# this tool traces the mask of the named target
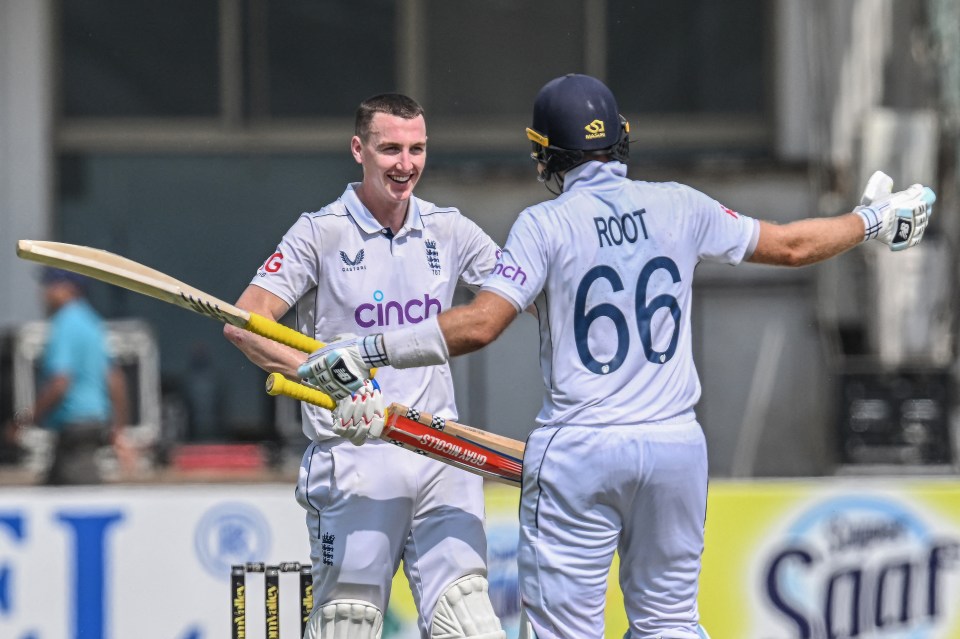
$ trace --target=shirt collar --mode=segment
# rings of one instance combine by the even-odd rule
[[[364,232],[371,234],[378,234],[383,233],[384,228],[358,198],[355,190],[360,186],[359,182],[349,184],[340,199],[344,204],[348,212]],[[424,228],[420,213],[419,200],[411,195],[409,201],[406,219],[402,228],[397,234],[398,237],[406,234],[413,230],[420,230]]]
[[[621,162],[612,160],[607,162],[589,161],[566,172],[563,180],[564,192],[577,188],[588,186],[603,186],[625,177],[627,172],[627,166]]]

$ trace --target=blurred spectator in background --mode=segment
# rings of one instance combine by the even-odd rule
[[[103,481],[96,457],[99,449],[108,443],[113,445],[122,467],[129,470],[133,462],[133,452],[123,439],[123,429],[128,417],[127,388],[123,373],[113,362],[107,346],[106,331],[99,316],[86,300],[87,278],[72,272],[48,267],[42,271],[43,297],[49,319],[49,330],[40,365],[40,384],[33,407],[17,412],[7,430],[8,436],[16,439],[24,426],[37,424],[55,434],[51,462],[44,481],[47,485],[96,484]]]

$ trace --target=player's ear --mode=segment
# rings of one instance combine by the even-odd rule
[[[362,142],[359,136],[355,136],[352,137],[350,145],[352,154],[355,160],[358,164],[362,163],[362,157],[361,153],[362,149]]]

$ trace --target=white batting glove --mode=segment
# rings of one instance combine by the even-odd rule
[[[872,203],[892,194],[893,183],[893,179],[883,172],[878,170],[873,173],[869,179],[865,187],[858,206],[855,210],[859,210],[864,207],[871,205]]]
[[[863,219],[865,227],[864,240],[877,239],[888,245],[892,251],[906,250],[920,242],[926,230],[937,197],[932,190],[919,184],[914,184],[904,191],[900,191],[871,202],[868,206],[860,207],[856,212]]]
[[[361,388],[351,396],[341,399],[333,412],[333,420],[332,429],[339,435],[347,439],[355,445],[360,446],[370,437],[378,438],[382,432],[384,424],[385,408],[384,402],[380,388],[377,382],[373,380],[365,380]]]
[[[335,337],[332,341],[310,355],[306,361],[298,367],[298,375],[307,383],[321,390],[336,400],[347,398],[362,388],[365,380],[369,379],[371,366],[366,363],[361,355],[358,345],[360,338],[352,334],[345,334]]]

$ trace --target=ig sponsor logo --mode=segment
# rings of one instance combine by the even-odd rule
[[[264,263],[261,268],[261,277],[267,273],[275,273],[279,271],[282,265],[283,255],[279,250],[272,254]]]
[[[960,541],[957,537],[935,534],[924,521],[895,499],[884,497],[841,497],[818,504],[799,518],[788,531],[786,538],[763,559],[762,573],[765,607],[772,610],[782,637],[809,639],[934,639],[943,635],[960,593]]]

